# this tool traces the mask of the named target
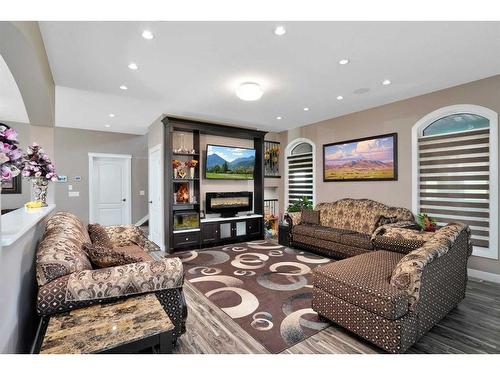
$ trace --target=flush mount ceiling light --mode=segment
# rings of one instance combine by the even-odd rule
[[[110,112],[109,117],[114,118],[115,116],[115,114],[111,113]]]
[[[258,100],[262,97],[263,93],[263,91],[259,84],[252,82],[247,82],[243,83],[238,87],[236,91],[236,95],[242,100],[247,101],[254,101]]]
[[[308,107],[304,107],[303,110],[305,111],[309,111],[309,108]]]
[[[122,90],[128,90],[128,87],[125,85],[121,85],[119,88]]]
[[[386,79],[381,83],[384,85],[390,85],[391,83],[392,82],[388,79]]]
[[[344,99],[343,96],[340,95],[335,98],[338,100],[343,100]]]
[[[138,65],[137,64],[132,62],[133,63],[129,63],[128,68],[132,70],[136,70],[138,69]]]
[[[281,116],[277,116],[276,119],[278,120],[282,120],[282,117]]]
[[[280,25],[281,26],[277,26],[274,31],[275,35],[280,36],[284,35],[286,32],[286,31],[285,27]]]
[[[349,60],[347,59],[342,59],[337,62],[341,65],[345,65],[349,63]]]
[[[154,38],[154,36],[152,32],[148,30],[144,30],[142,33],[142,37],[147,40],[150,40]]]

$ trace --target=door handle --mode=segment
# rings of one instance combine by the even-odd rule
[[[122,201],[125,202],[126,202],[126,198],[123,198]]]
[[[154,202],[152,201],[150,201],[147,203],[151,204]]]

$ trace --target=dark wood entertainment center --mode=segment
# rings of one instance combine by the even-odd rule
[[[171,252],[216,245],[264,239],[264,140],[266,132],[262,131],[194,120],[169,116],[168,115],[161,120],[164,126],[164,183],[165,225],[165,251]],[[255,151],[255,157],[253,203],[253,214],[227,218],[217,217],[204,218],[199,221],[199,227],[181,230],[174,230],[174,215],[182,213],[199,215],[201,210],[200,186],[202,182],[202,169],[201,160],[200,137],[203,134],[252,140]],[[198,161],[198,166],[193,177],[181,178],[174,178],[173,159],[186,157]],[[173,138],[176,131],[192,135],[192,152],[174,152]],[[174,195],[177,185],[187,183],[192,191],[191,197],[192,201],[181,203],[174,202]],[[226,183],[231,184],[230,179]]]

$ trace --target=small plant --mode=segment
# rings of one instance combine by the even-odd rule
[[[195,168],[198,163],[198,161],[193,159],[194,160],[189,160],[185,162],[185,166],[189,168]]]
[[[287,211],[290,212],[299,212],[303,210],[301,209],[312,209],[313,207],[312,201],[307,198],[307,197],[304,196],[289,206]]]
[[[28,146],[26,153],[24,156],[24,164],[22,172],[23,177],[32,179],[36,179],[42,181],[57,181],[57,176],[54,165],[47,154],[45,152],[37,143],[33,143],[32,145]]]
[[[180,167],[182,163],[181,162],[181,161],[175,159],[173,160],[172,161],[172,165],[173,169],[176,169]]]
[[[1,170],[0,181],[9,180],[18,175],[21,171],[23,160],[22,158],[23,154],[22,150],[18,147],[18,143],[17,139],[18,135],[16,131],[5,124],[0,124],[0,172]]]
[[[424,213],[421,213],[417,215],[418,220],[418,224],[422,230],[428,232],[432,232],[436,231],[437,227],[437,224],[435,220]]]

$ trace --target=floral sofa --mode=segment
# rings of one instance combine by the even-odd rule
[[[398,353],[404,352],[460,302],[465,296],[468,258],[471,254],[470,231],[467,225],[459,223],[451,223],[433,233],[420,232],[413,229],[413,215],[405,209],[391,208],[369,200],[348,200],[318,205],[317,210],[320,216],[320,224],[309,224],[317,219],[307,211],[288,220],[295,224],[292,228],[292,244],[342,259],[324,266],[318,267],[313,271],[313,293],[312,308],[321,315],[331,320],[389,352]],[[310,240],[304,237],[304,231],[295,231],[295,226],[308,225],[318,231],[331,231],[331,244],[317,241],[319,236]],[[361,232],[362,241],[348,243],[342,240],[342,235]],[[374,207],[384,219],[380,221],[374,214],[366,211],[367,207]],[[355,207],[358,203],[363,208],[360,213]],[[326,206],[332,209],[323,215]],[[354,224],[350,221],[358,219],[360,223]],[[336,226],[322,228],[323,224]],[[340,217],[349,221],[342,223]],[[334,218],[336,211],[340,215]]]
[[[188,314],[182,289],[183,283],[183,267],[179,258],[154,259],[149,253],[159,249],[157,245],[147,239],[140,228],[133,225],[103,227],[116,251],[123,250],[122,258],[131,262],[112,267],[94,269],[84,248],[92,242],[86,227],[74,214],[66,212],[57,212],[47,222],[45,231],[37,249],[36,262],[36,276],[38,285],[37,312],[43,317],[98,303],[112,302],[127,296],[154,292],[175,326],[173,334],[174,342],[185,330],[185,321]]]

